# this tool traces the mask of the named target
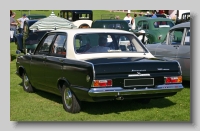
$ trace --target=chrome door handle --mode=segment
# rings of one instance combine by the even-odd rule
[[[61,58],[60,57],[59,61],[62,62],[65,60]]]

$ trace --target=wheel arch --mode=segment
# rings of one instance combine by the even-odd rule
[[[18,70],[19,72],[19,76],[22,77],[24,72],[25,74],[26,72],[26,71],[24,67],[23,66],[19,66]]]
[[[61,92],[62,87],[65,83],[67,85],[65,86],[70,86],[70,83],[66,78],[62,77],[58,79],[57,83],[57,87],[60,92]]]
[[[80,24],[78,28],[84,28],[82,27],[91,28],[89,24],[87,23],[83,23],[81,24]]]

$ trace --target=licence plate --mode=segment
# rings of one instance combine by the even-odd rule
[[[124,79],[124,87],[141,86],[153,86],[154,84],[154,78],[139,78],[137,79]]]

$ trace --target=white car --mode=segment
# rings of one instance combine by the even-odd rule
[[[166,37],[162,43],[150,44],[146,45],[146,46],[151,53],[156,57],[158,58],[162,58],[166,59],[175,60],[179,62],[181,66],[182,72],[183,80],[190,81],[190,22],[186,22],[184,23],[183,23],[176,25],[169,30]]]

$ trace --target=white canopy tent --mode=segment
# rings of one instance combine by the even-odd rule
[[[55,12],[52,12],[49,17],[43,18],[34,23],[29,29],[32,30],[49,30],[64,29],[70,29],[77,28],[73,23],[63,18],[59,17],[58,17],[53,13]]]

